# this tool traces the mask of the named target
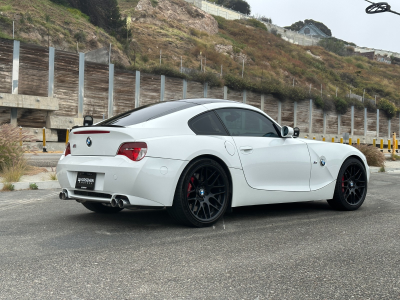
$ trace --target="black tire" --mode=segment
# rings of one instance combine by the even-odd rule
[[[357,210],[363,203],[365,199],[367,192],[367,176],[365,168],[363,164],[358,160],[354,158],[350,158],[344,162],[339,172],[337,180],[333,199],[327,201],[332,208],[339,210],[343,210],[348,211]]]
[[[97,213],[108,214],[112,214],[120,212],[123,208],[116,207],[112,207],[106,204],[93,202],[85,202],[81,204],[89,210]]]
[[[175,193],[172,207],[167,208],[168,213],[179,223],[195,227],[204,227],[213,225],[223,216],[228,206],[230,198],[230,181],[223,167],[215,161],[211,159],[204,158],[190,162],[183,172],[178,182]]]

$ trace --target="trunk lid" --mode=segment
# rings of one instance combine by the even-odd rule
[[[71,156],[114,156],[116,155],[121,144],[127,142],[133,142],[134,138],[128,132],[127,128],[121,127],[83,127],[71,131],[70,138]]]

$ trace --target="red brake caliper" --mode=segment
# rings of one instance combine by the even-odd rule
[[[345,179],[343,174],[342,179],[342,193],[344,193],[344,181]]]
[[[194,181],[194,177],[192,176],[188,185],[187,196],[188,198],[190,193],[190,192],[192,188],[192,184]]]

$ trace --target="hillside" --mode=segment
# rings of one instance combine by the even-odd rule
[[[339,112],[346,109],[350,103],[363,106],[359,101],[353,102],[345,98],[350,91],[361,96],[365,88],[366,98],[373,99],[376,94],[379,100],[385,98],[400,105],[400,95],[397,91],[400,81],[400,66],[388,65],[357,56],[349,57],[338,56],[317,46],[305,47],[291,44],[268,32],[262,23],[254,20],[244,21],[228,21],[219,17],[214,18],[182,0],[118,0],[122,16],[131,20],[132,39],[119,42],[101,29],[91,24],[86,16],[79,11],[54,4],[48,0],[3,0],[4,5],[0,7],[0,37],[10,37],[12,25],[11,20],[16,19],[16,39],[47,46],[49,33],[50,46],[70,51],[76,51],[76,42],[82,34],[85,38],[78,43],[79,50],[84,52],[113,43],[113,61],[117,66],[156,72],[168,72],[180,77],[179,70],[182,56],[183,67],[199,70],[206,59],[206,71],[219,74],[223,66],[224,83],[231,88],[252,90],[273,93],[282,98],[291,98],[298,101],[309,98],[310,83],[317,105],[328,110],[337,109]],[[389,101],[382,101],[378,106],[391,115],[395,112]],[[214,84],[223,84],[216,76],[208,76]],[[244,80],[241,79],[242,64],[245,60]],[[162,53],[162,68],[154,68],[160,64],[160,49]],[[334,98],[337,87],[339,99]],[[317,97],[321,92],[321,83],[323,97]],[[292,89],[294,79],[296,88]]]

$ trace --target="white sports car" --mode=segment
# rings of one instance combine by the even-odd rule
[[[207,99],[190,99],[153,104],[135,109],[93,125],[73,129],[65,152],[57,165],[57,176],[62,188],[60,199],[75,200],[91,211],[103,213],[116,213],[125,208],[161,208],[166,207],[171,216],[181,223],[199,227],[211,225],[221,218],[227,210],[233,207],[278,203],[325,200],[335,209],[354,210],[361,206],[366,196],[370,172],[365,156],[355,148],[348,145],[323,142],[298,138],[299,130],[278,124],[262,111],[252,106],[231,101]]]

